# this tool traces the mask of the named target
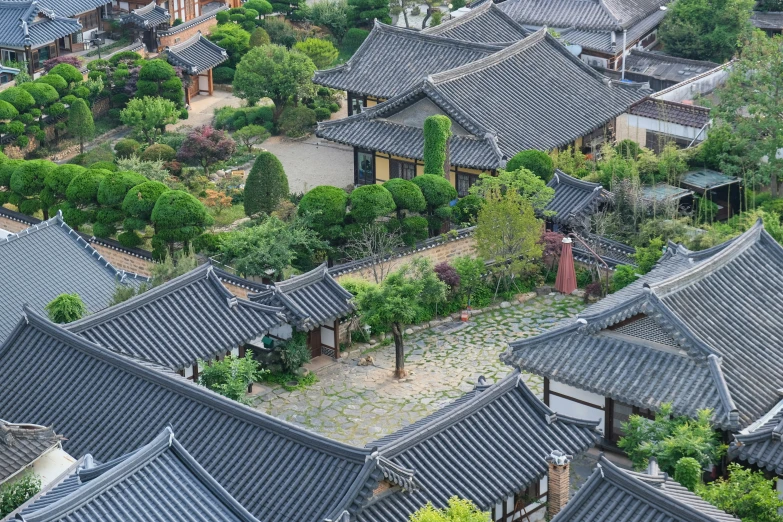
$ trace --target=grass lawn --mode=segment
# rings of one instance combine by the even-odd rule
[[[244,207],[242,204],[238,204],[226,209],[225,209],[217,216],[212,208],[210,212],[214,220],[214,224],[213,226],[218,228],[227,226],[237,220],[245,217]]]

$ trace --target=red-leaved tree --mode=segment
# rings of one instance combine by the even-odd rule
[[[199,165],[204,169],[205,176],[209,174],[209,167],[217,162],[228,159],[236,150],[236,142],[222,130],[216,130],[212,126],[206,125],[194,129],[190,132],[177,153],[177,158],[185,163]]]
[[[83,66],[83,62],[78,56],[72,55],[66,55],[64,56],[60,56],[49,59],[44,62],[44,68],[45,72],[49,72],[52,68],[61,63],[65,63],[73,66],[80,70]]]

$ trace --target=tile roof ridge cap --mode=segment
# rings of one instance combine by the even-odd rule
[[[458,47],[473,50],[479,49],[491,52],[495,52],[514,42],[473,42],[473,41],[443,36],[437,33],[431,33],[424,30],[414,30],[382,23],[376,19],[373,31],[377,28],[379,32],[398,35],[407,38],[437,44],[445,45],[449,47]],[[356,56],[358,50],[352,57]],[[462,17],[455,19],[458,20]]]
[[[389,444],[378,449],[379,455],[389,459],[447,429],[470,416],[484,406],[511,391],[517,388],[520,375],[519,370],[515,370],[501,380],[492,385],[485,390],[475,394],[472,398],[454,408],[445,415],[436,418],[418,427],[418,429],[410,432],[394,440]]]
[[[488,10],[494,5],[494,1],[487,1],[476,7],[471,9],[466,13],[461,16],[452,18],[436,26],[431,26],[424,29],[421,32],[425,34],[438,35],[452,27],[457,27],[467,22],[476,18]]]
[[[649,285],[652,291],[661,298],[674,293],[685,287],[698,282],[705,277],[722,269],[752,246],[759,242],[764,228],[760,218],[750,229],[732,240],[730,244],[703,262],[667,279]]]
[[[79,332],[97,325],[114,319],[126,313],[134,311],[160,298],[168,295],[205,278],[209,279],[212,269],[211,265],[205,264],[144,292],[136,295],[125,301],[103,309],[93,314],[88,315],[83,318],[64,325],[65,329],[74,332]]]
[[[739,426],[739,411],[732,398],[731,393],[722,370],[722,357],[711,353],[707,358],[708,360],[710,372],[716,385],[721,402],[725,410],[725,414],[729,425],[735,427]]]
[[[620,19],[611,9],[606,3],[605,0],[598,0],[597,3],[607,15],[611,18],[615,25],[616,29],[623,30],[622,22]]]
[[[281,293],[285,293],[289,291],[293,291],[324,280],[325,277],[328,277],[328,267],[326,261],[317,267],[307,272],[293,276],[283,281],[275,282],[274,285]]]
[[[590,182],[570,175],[564,172],[559,169],[555,169],[555,176],[558,176],[559,181],[561,181],[567,184],[578,187],[583,188],[589,191],[593,191],[599,188],[603,188],[601,183],[595,182]]]
[[[194,35],[181,42],[166,47],[167,51],[176,53],[177,52],[187,48],[203,40],[208,46],[221,51],[225,53],[225,49],[222,48],[213,42],[204,37],[199,29]]]
[[[735,439],[737,435],[747,436],[764,431],[771,433],[775,428],[775,426],[782,427],[783,421],[783,415],[773,427],[773,422],[778,415],[783,411],[783,399],[781,399],[766,413],[761,417],[735,435]]]
[[[705,112],[709,113],[711,109],[707,107],[698,105],[692,105],[660,98],[655,98],[651,96],[647,96],[632,105],[631,108],[648,103],[652,103],[656,105],[666,105],[674,107],[681,110],[686,110],[694,112]]]
[[[535,344],[543,340],[547,341],[551,339],[576,332],[586,324],[585,320],[577,316],[576,320],[558,327],[552,328],[540,334],[517,340],[508,343],[508,349],[501,356],[501,358],[513,353],[515,348]]]
[[[146,445],[134,452],[131,456],[105,471],[93,479],[85,482],[76,490],[51,504],[25,516],[23,520],[27,522],[37,522],[59,518],[82,507],[92,499],[130,477],[169,448],[169,441],[172,434],[170,428],[165,428],[162,433]]]
[[[51,322],[33,310],[29,305],[24,305],[24,316],[15,329],[0,348],[0,356],[27,326],[34,328],[89,356],[133,374],[138,377],[207,406],[213,407],[226,414],[263,428],[296,442],[308,444],[317,449],[339,457],[363,462],[369,451],[349,445],[309,431],[287,422],[231,400],[182,378],[175,379],[170,375],[143,365],[132,358],[87,340]]]

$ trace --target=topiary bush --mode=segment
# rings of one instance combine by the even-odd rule
[[[118,171],[118,166],[114,162],[106,161],[99,161],[89,165],[90,169],[95,169],[106,170],[112,172]]]
[[[87,314],[87,310],[86,306],[78,294],[61,294],[51,301],[45,308],[52,322],[62,324],[73,322],[83,317]]]
[[[416,184],[411,181],[399,178],[394,178],[382,184],[391,194],[396,207],[398,218],[403,218],[403,210],[407,210],[413,212],[421,212],[425,210],[426,206],[426,202],[423,194],[421,190]]]
[[[423,126],[424,142],[423,156],[424,166],[424,174],[428,174],[437,175],[443,178],[444,172],[444,168],[447,156],[447,146],[448,140],[451,135],[451,121],[447,116],[441,115],[434,115],[426,118]]]
[[[471,225],[476,224],[478,213],[483,204],[484,200],[478,196],[474,195],[469,195],[460,199],[454,209],[454,213],[453,213],[455,221],[460,224],[467,224]]]
[[[170,146],[163,144],[154,144],[147,147],[141,155],[141,159],[145,161],[155,161],[160,160],[166,162],[173,161],[176,157],[176,151]]]
[[[329,108],[323,107],[316,107],[314,110],[317,121],[323,121],[331,119],[331,112]]]
[[[0,100],[10,103],[20,114],[26,112],[35,106],[36,102],[32,95],[28,92],[20,87],[10,87],[0,92]]]
[[[169,190],[167,186],[160,182],[156,181],[146,181],[129,189],[126,194],[122,202],[122,209],[128,217],[124,220],[123,227],[126,231],[143,230],[146,226],[147,222],[150,221],[153,210],[158,199],[161,195]],[[129,237],[125,239],[130,242],[135,241]]]
[[[26,197],[36,196],[44,189],[46,176],[58,166],[52,162],[45,160],[31,160],[22,163],[15,169],[10,179],[10,187],[12,191]]]
[[[276,208],[281,200],[288,197],[289,191],[288,180],[281,163],[272,153],[264,151],[257,157],[247,178],[245,186],[244,204],[245,214],[251,216],[261,213],[269,214]]]
[[[216,12],[216,16],[217,24],[219,25],[228,23],[230,20],[230,15],[228,11],[221,11],[217,13]]]
[[[271,42],[269,35],[264,28],[260,27],[256,27],[251,33],[250,42],[250,47],[261,47],[259,46],[270,44]]]
[[[186,251],[191,240],[203,234],[205,227],[212,222],[204,205],[197,199],[187,192],[176,190],[169,190],[159,196],[153,209],[151,219],[156,231],[155,239],[170,244],[180,242],[184,243]]]
[[[100,205],[121,207],[128,192],[132,188],[148,181],[144,176],[131,171],[117,171],[105,176],[101,181],[98,188],[97,196],[97,200]]]
[[[432,210],[442,206],[447,205],[453,200],[457,198],[457,193],[455,188],[442,176],[431,174],[424,174],[415,178],[411,181],[418,186],[424,197],[427,205],[427,209]]]
[[[220,84],[231,84],[233,81],[236,70],[230,67],[224,66],[213,69],[213,82]]]
[[[135,140],[129,138],[125,138],[118,141],[115,145],[114,150],[118,159],[127,158],[138,154],[141,146],[139,142]]]
[[[377,218],[388,215],[396,209],[395,203],[391,193],[383,185],[374,184],[361,186],[355,189],[350,195],[350,203],[351,207],[350,216],[356,223],[367,224],[374,222]]]
[[[36,80],[36,83],[41,83],[48,84],[56,90],[60,96],[65,95],[68,90],[68,84],[63,77],[53,73],[50,73]]]
[[[76,206],[83,205],[81,206],[91,205],[97,202],[97,195],[99,186],[101,182],[107,175],[111,175],[111,172],[106,170],[96,170],[90,169],[79,174],[72,179],[66,190],[66,197],[69,202]]]
[[[332,186],[322,185],[314,188],[304,194],[298,206],[298,215],[310,220],[310,226],[325,238],[330,239],[339,236],[346,214],[348,195],[344,190]]]
[[[296,138],[304,136],[311,132],[316,123],[316,114],[314,110],[304,106],[298,106],[296,107],[287,107],[280,116],[278,123],[280,132],[291,138]]]
[[[507,163],[505,170],[510,172],[524,168],[528,169],[545,182],[551,181],[554,173],[554,164],[552,158],[544,152],[536,150],[526,150],[518,153],[511,158]]]
[[[46,83],[41,83],[33,82],[24,84],[20,87],[28,92],[33,98],[37,107],[42,107],[47,106],[59,100],[59,95],[56,89],[52,86]]]
[[[70,164],[60,165],[53,169],[45,176],[44,181],[45,188],[49,190],[53,197],[61,199],[65,197],[66,190],[73,178],[87,170],[82,166]]]
[[[48,75],[54,74],[59,76],[65,80],[68,84],[79,83],[83,80],[83,75],[77,68],[70,64],[66,63],[60,63],[52,68],[49,72]]]

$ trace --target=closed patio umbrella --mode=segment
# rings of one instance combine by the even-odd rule
[[[559,263],[555,286],[556,291],[566,294],[570,294],[577,288],[572,248],[572,240],[566,236],[562,241],[562,251]]]

